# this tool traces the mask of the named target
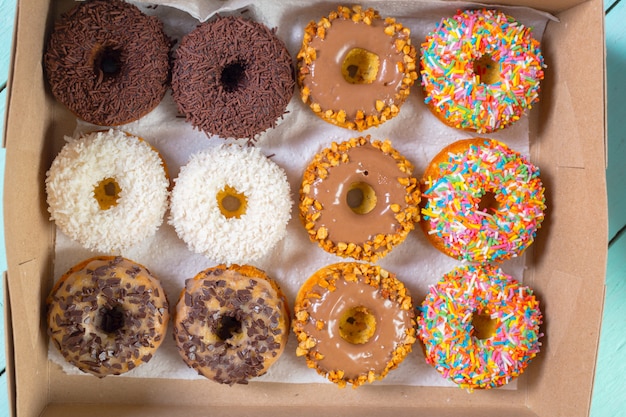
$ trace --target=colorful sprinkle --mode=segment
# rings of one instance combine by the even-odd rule
[[[470,392],[475,388],[486,389],[502,386],[523,373],[529,363],[540,350],[542,333],[539,328],[542,323],[542,315],[539,305],[531,290],[503,272],[499,267],[491,265],[484,266],[466,265],[455,269],[446,275],[435,285],[431,287],[420,309],[421,313],[418,319],[418,336],[424,344],[426,361],[433,366],[441,375]],[[486,338],[479,338],[472,319],[476,315],[487,315],[495,323],[492,336]]]
[[[537,41],[532,36],[531,30],[504,13],[493,10],[471,10],[457,13],[453,18],[444,18],[435,31],[430,33],[421,47],[421,82],[426,94],[426,102],[450,125],[456,128],[474,130],[480,133],[490,133],[506,127],[520,118],[539,98],[540,82],[544,77],[545,64]],[[499,68],[497,80],[490,83],[481,81],[481,68],[475,63],[487,56]]]
[[[430,238],[442,244],[439,248],[450,256],[463,261],[483,263],[505,260],[520,255],[531,245],[544,218],[545,203],[544,190],[540,177],[539,168],[530,163],[527,159],[499,141],[478,138],[456,142],[448,147],[457,149],[465,141],[466,151],[447,152],[445,148],[433,161],[444,160],[431,166],[422,181],[424,189],[422,200],[426,202],[421,211],[425,228]],[[481,208],[481,202],[488,193],[495,201]]]

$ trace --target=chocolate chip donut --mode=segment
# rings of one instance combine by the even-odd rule
[[[168,303],[160,282],[142,265],[121,257],[101,256],[85,260],[74,266],[58,280],[47,299],[48,310],[47,317],[48,332],[52,342],[68,362],[76,366],[82,371],[100,377],[123,374],[150,360],[161,344],[169,321]]]
[[[218,266],[208,269],[187,280],[176,307],[174,337],[183,360],[201,375],[214,381],[225,384],[245,384],[251,379],[265,374],[268,369],[281,355],[287,342],[290,320],[286,299],[276,282],[270,278],[261,269],[245,265]]]
[[[169,53],[172,41],[164,34],[162,24],[156,17],[144,15],[136,6],[121,0],[93,0],[79,3],[56,22],[44,56],[45,73],[54,97],[78,117],[95,125],[112,126],[124,124],[140,118],[156,107],[163,97],[169,84]]]

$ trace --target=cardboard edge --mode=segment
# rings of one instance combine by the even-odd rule
[[[21,140],[29,132],[41,138],[44,147],[53,127],[54,109],[50,110],[50,102],[41,91],[42,100],[30,105],[31,93],[39,91],[40,82],[30,78],[41,69],[41,56],[19,52],[23,49],[40,50],[44,38],[33,38],[32,34],[46,29],[54,2],[46,3],[17,0],[8,86],[9,90],[3,146],[6,152],[3,201],[7,270],[5,277],[7,283],[5,297],[10,308],[11,326],[11,351],[6,363],[11,363],[11,374],[8,379],[12,415],[39,415],[50,401],[49,394],[49,370],[42,357],[48,346],[33,343],[44,338],[41,324],[44,292],[47,288],[42,277],[50,272],[51,258],[45,248],[52,245],[54,234],[51,230],[45,234],[30,233],[24,227],[24,216],[43,209],[41,189],[29,194],[20,189],[19,184],[26,184],[34,180],[41,181],[42,169],[50,157],[41,154],[41,150],[33,153],[33,148]],[[26,294],[37,294],[38,303],[28,306],[22,302]],[[19,316],[24,314],[38,318],[36,328],[29,325],[34,320],[18,320]],[[30,123],[19,123],[24,116]],[[22,321],[28,324],[25,329],[21,328]],[[42,222],[41,214],[37,214],[37,219]],[[38,141],[36,147],[42,148]],[[47,32],[40,32],[46,36]]]
[[[602,15],[602,23],[601,34],[603,41],[603,60],[602,64],[603,72],[603,82],[604,86],[603,90],[604,102],[604,120],[603,127],[604,131],[605,163],[604,162],[605,171],[608,167],[608,113],[607,106],[608,108],[607,95],[608,88],[607,67],[607,56],[606,33],[605,23],[606,17],[606,11]]]
[[[16,44],[17,24],[19,16],[19,11],[20,1],[16,0],[15,11],[13,17],[13,22],[14,22],[11,40],[10,55],[9,68],[6,86],[6,93],[5,112],[3,116],[4,120],[3,128],[2,132],[0,132],[2,140],[1,147],[6,149],[6,142],[8,127],[8,123],[9,107],[11,100],[12,89],[11,88],[14,71],[14,60],[16,49]]]
[[[4,313],[5,327],[4,334],[5,342],[6,372],[8,392],[7,391],[8,399],[9,415],[14,417],[17,416],[16,407],[16,385],[15,374],[13,334],[11,310],[8,284],[9,286],[8,275],[6,271],[2,275],[3,283],[3,296],[5,301],[4,306]]]
[[[534,272],[543,276],[542,283],[536,290],[543,298],[554,323],[554,312],[563,317],[570,313],[578,319],[571,327],[570,335],[556,332],[548,323],[547,342],[540,363],[548,356],[553,357],[549,367],[544,366],[529,368],[528,372],[541,383],[529,388],[527,403],[541,415],[589,415],[593,390],[604,299],[606,288],[604,280],[607,260],[608,218],[605,171],[607,150],[606,107],[606,76],[604,59],[606,45],[603,26],[604,14],[601,0],[591,0],[563,11],[558,17],[577,18],[562,20],[559,32],[572,25],[593,25],[592,48],[586,48],[577,55],[578,59],[595,63],[591,86],[573,90],[570,98],[567,82],[578,79],[577,70],[571,66],[571,57],[554,60],[553,64],[560,65],[564,71],[552,79],[562,96],[547,97],[553,106],[544,117],[557,117],[566,123],[573,113],[556,115],[557,109],[564,110],[576,109],[579,114],[584,114],[588,119],[583,120],[574,145],[579,147],[581,154],[574,157],[559,152],[559,147],[570,139],[561,129],[543,127],[534,153],[541,156],[539,166],[554,174],[550,179],[554,186],[549,195],[563,194],[565,187],[571,188],[570,195],[554,204],[555,211],[546,226],[554,233],[572,227],[581,228],[582,219],[586,214],[601,221],[592,234],[592,239],[585,239],[581,242],[561,242],[542,240],[535,250],[565,251],[576,258],[550,262],[544,257]],[[546,294],[554,295],[559,289],[555,282],[566,282],[569,277],[574,277],[579,299],[586,301],[580,310],[559,309]],[[592,189],[590,202],[584,206],[592,212],[584,214],[575,209],[579,207],[574,189]],[[550,43],[551,48],[567,48],[573,45],[589,31],[577,33],[565,43]],[[582,369],[568,366],[564,357],[566,353],[585,363]],[[560,393],[550,389],[559,382],[570,388]],[[595,255],[586,256],[577,245],[592,248]],[[592,92],[593,100],[592,106],[584,102],[584,94]],[[556,161],[546,160],[548,154],[558,156]],[[583,122],[593,119],[593,130]],[[562,372],[551,372],[558,363]],[[557,351],[562,345],[567,345],[566,352]],[[584,360],[577,352],[583,352]],[[594,165],[588,161],[598,161]]]
[[[144,417],[182,417],[208,414],[205,406],[153,406],[131,405],[122,406],[111,404],[75,404],[59,403],[48,405],[40,417],[70,417],[87,416],[94,417],[123,416]],[[290,417],[296,415],[300,417],[315,417],[321,415],[351,417],[378,415],[388,416],[392,415],[407,416],[416,415],[415,410],[410,408],[387,405],[380,408],[378,413],[373,414],[371,409],[364,406],[359,406],[338,409],[330,405],[326,405],[309,409],[295,406],[276,407],[272,409],[272,417]],[[454,408],[443,410],[439,407],[434,406],[419,410],[419,415],[425,417],[456,417],[461,415],[467,417],[501,416],[514,417],[537,417],[534,413],[522,408],[497,407],[485,409]],[[262,411],[255,407],[242,405],[234,406],[219,406],[211,406],[210,417],[253,416],[259,416],[264,415]]]

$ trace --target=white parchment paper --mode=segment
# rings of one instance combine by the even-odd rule
[[[310,241],[298,217],[297,201],[302,172],[314,155],[333,141],[342,141],[360,134],[325,123],[303,105],[297,90],[288,107],[288,112],[276,127],[260,135],[255,145],[286,171],[291,188],[294,207],[286,238],[265,258],[254,264],[278,281],[288,298],[291,306],[301,284],[318,269],[329,264],[346,260],[327,253]],[[243,15],[277,29],[277,36],[283,40],[294,58],[300,47],[304,26],[336,9],[337,3],[304,4],[300,1],[272,0],[252,3],[246,0],[154,0],[149,3],[135,2],[148,14],[157,15],[163,20],[167,34],[177,40],[216,13]],[[419,178],[430,160],[441,148],[454,141],[476,135],[447,127],[434,117],[423,103],[420,87],[417,82],[397,117],[380,126],[362,133],[376,139],[390,139],[393,145],[415,165],[415,176]],[[160,106],[143,118],[119,128],[145,139],[158,149],[167,162],[171,178],[175,178],[192,153],[221,144],[223,140],[195,130],[181,118],[168,91]],[[185,280],[217,262],[189,251],[166,221],[154,237],[120,254],[148,267],[162,282],[171,305],[175,304]],[[440,253],[428,243],[418,226],[404,242],[378,263],[395,274],[410,288],[416,307],[423,300],[430,285],[460,263]],[[441,18],[477,4],[452,2],[440,3],[406,1],[364,2],[363,7],[373,6],[384,16],[393,16],[410,29],[412,41],[418,50],[429,31],[435,28]],[[170,325],[167,338],[151,361],[129,372],[124,376],[192,379],[200,377],[183,363],[174,344]],[[452,386],[426,363],[417,343],[415,349],[398,368],[377,384]],[[296,338],[291,334],[284,354],[259,381],[298,383],[327,382],[314,371],[307,368],[304,359],[295,356]],[[96,254],[84,249],[58,231],[56,240],[55,275],[56,280],[73,265]],[[529,152],[529,117],[524,117],[518,123],[503,131],[485,136],[500,140],[526,156]],[[556,20],[548,14],[522,7],[500,7],[532,29],[534,36],[540,40],[548,20]],[[522,281],[525,267],[524,257],[505,262],[502,269]],[[51,344],[49,358],[69,373],[82,373],[67,363]],[[76,133],[101,129],[78,120]],[[516,388],[514,382],[507,387]]]

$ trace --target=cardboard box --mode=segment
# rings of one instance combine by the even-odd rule
[[[541,47],[550,66],[543,84],[542,101],[531,113],[531,158],[541,169],[550,208],[544,227],[532,249],[535,256],[524,279],[541,300],[545,319],[542,351],[518,382],[517,389],[480,391],[470,394],[457,388],[416,387],[377,385],[341,390],[331,384],[310,384],[252,383],[247,386],[222,386],[207,380],[174,380],[113,377],[101,379],[66,375],[48,362],[48,340],[45,327],[45,298],[53,283],[54,225],[48,219],[44,182],[45,174],[58,149],[59,139],[73,130],[74,118],[52,98],[42,72],[42,53],[55,16],[70,7],[68,2],[19,0],[14,55],[10,81],[6,140],[5,229],[8,265],[6,306],[10,394],[13,416],[145,415],[150,416],[207,415],[332,415],[355,416],[369,415],[474,416],[583,416],[589,413],[604,294],[604,282],[607,247],[607,205],[605,183],[605,105],[603,9],[602,0],[504,1],[499,3],[526,5],[556,14],[561,23],[549,23]]]

